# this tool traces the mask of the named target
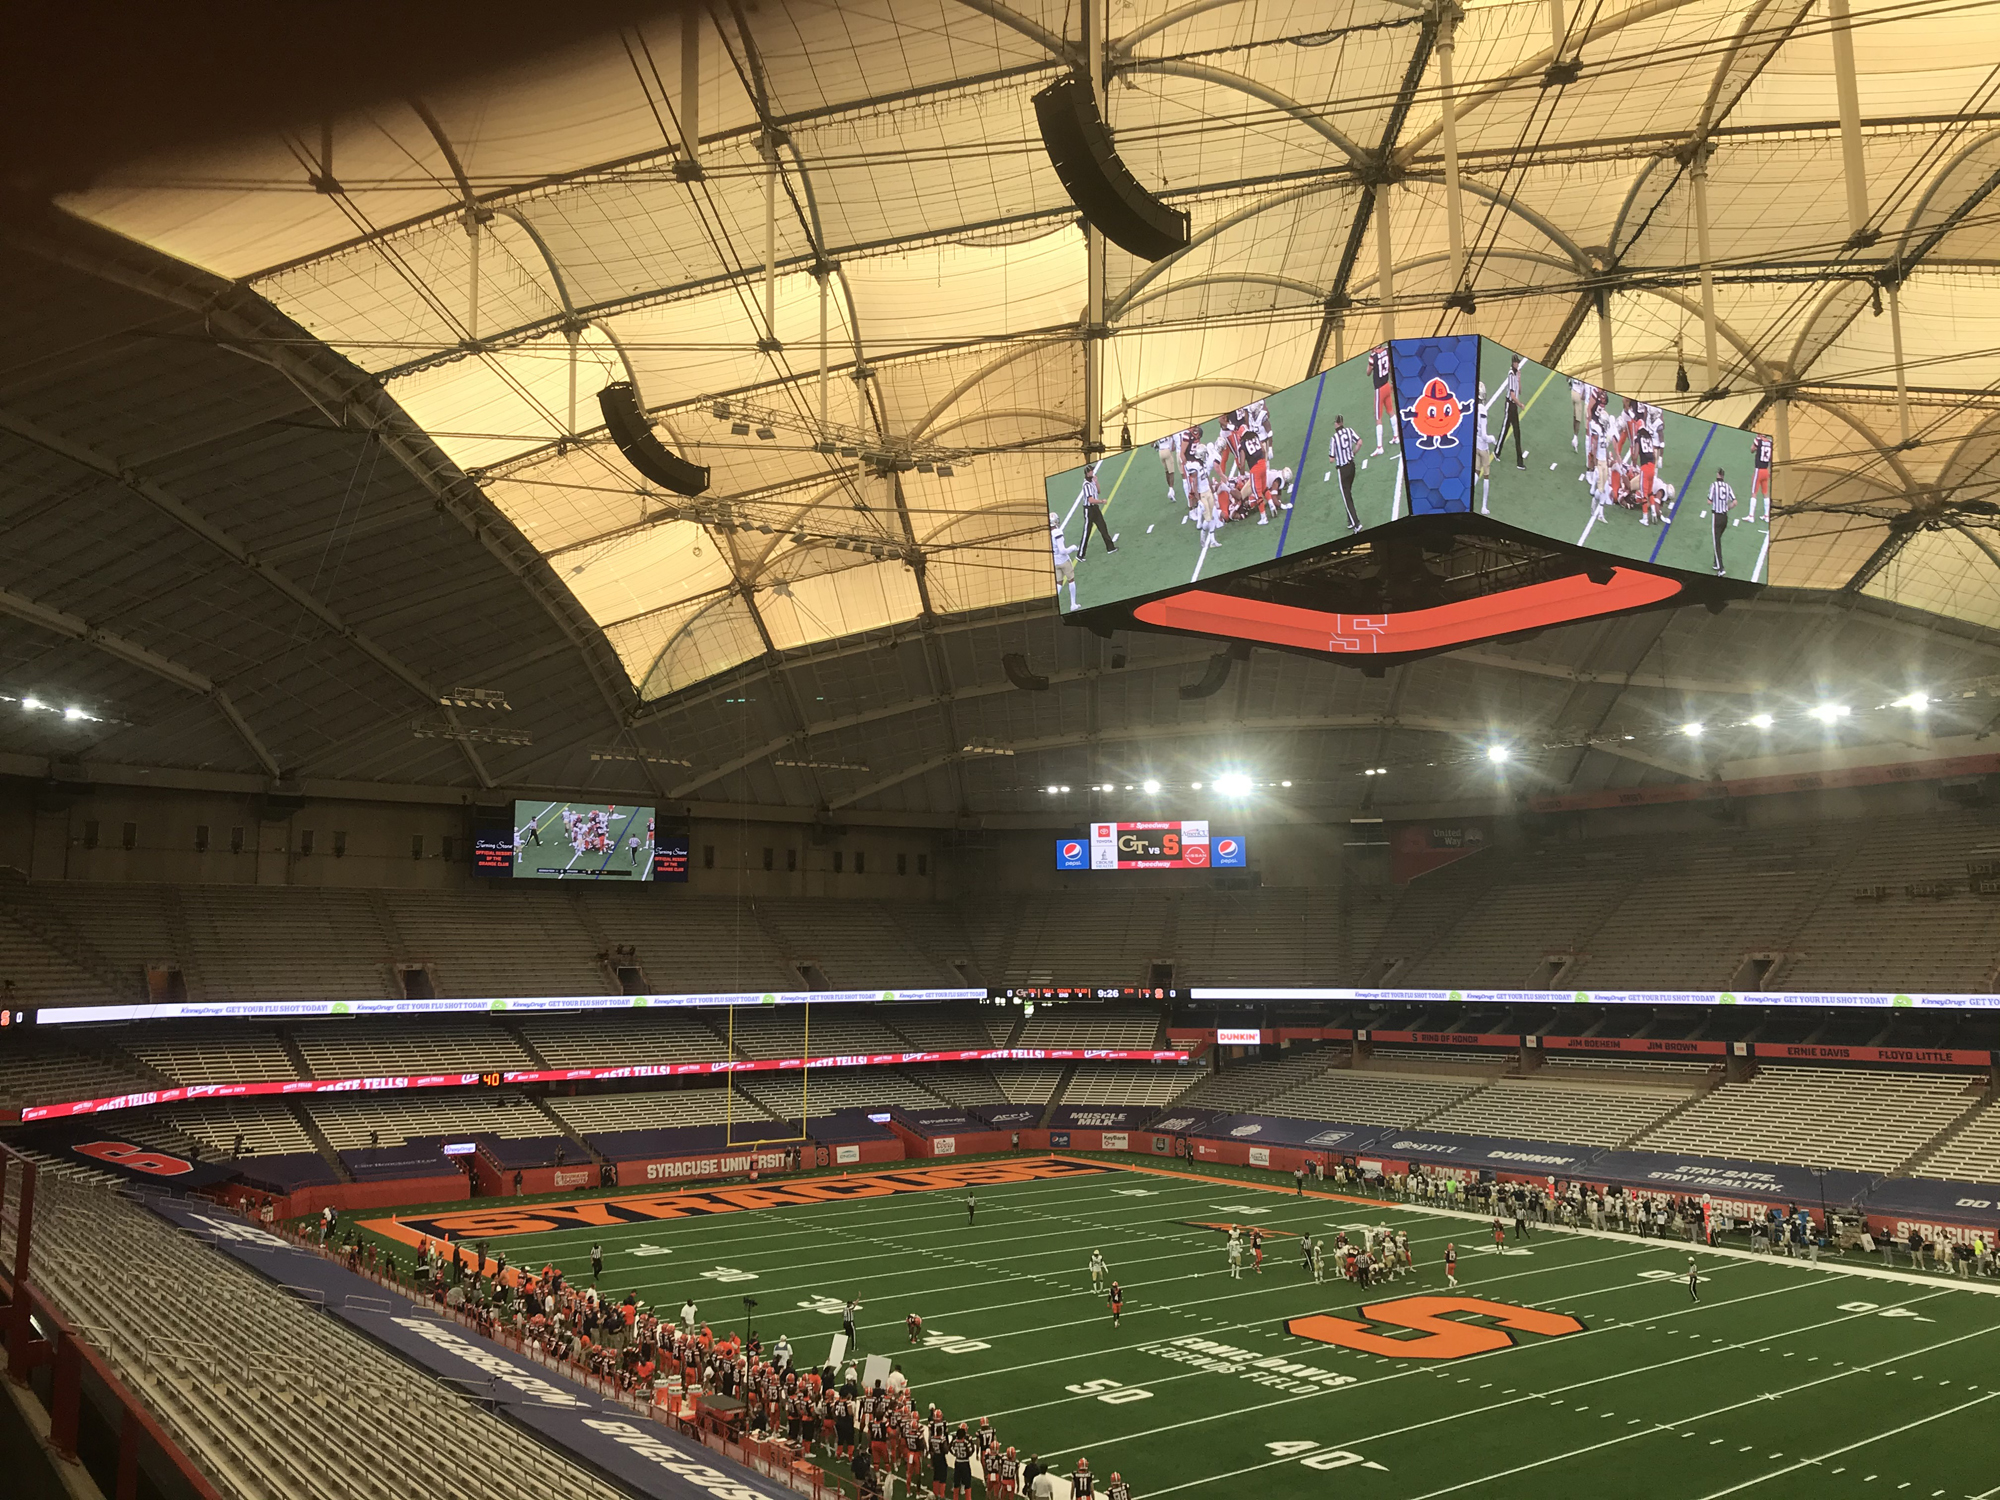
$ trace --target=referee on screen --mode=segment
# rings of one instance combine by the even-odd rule
[[[1726,479],[1725,470],[1717,468],[1714,482],[1709,488],[1707,497],[1713,524],[1713,571],[1718,575],[1724,574],[1724,565],[1721,553],[1721,542],[1729,524],[1729,514],[1738,499]]]
[[[1360,439],[1357,432],[1344,424],[1344,417],[1336,414],[1329,444],[1329,458],[1336,467],[1350,531],[1357,532],[1362,528],[1355,506],[1352,492],[1355,472],[1355,462]]]

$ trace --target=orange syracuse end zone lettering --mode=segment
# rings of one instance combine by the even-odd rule
[[[1396,1358],[1451,1360],[1494,1351],[1515,1344],[1510,1330],[1554,1337],[1584,1331],[1585,1325],[1575,1317],[1473,1297],[1417,1296],[1363,1306],[1360,1310],[1369,1324],[1322,1314],[1287,1320],[1287,1333],[1340,1347]],[[1500,1326],[1463,1323],[1444,1316],[1449,1313],[1485,1315]],[[1372,1330],[1369,1323],[1421,1333],[1421,1338],[1398,1338]]]

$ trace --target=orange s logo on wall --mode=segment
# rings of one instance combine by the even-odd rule
[[[115,1164],[130,1170],[161,1176],[174,1176],[188,1174],[193,1170],[192,1163],[182,1158],[123,1141],[104,1140],[76,1144],[72,1148],[77,1154]]]
[[[1583,1322],[1569,1316],[1472,1297],[1450,1296],[1414,1296],[1362,1306],[1359,1310],[1369,1323],[1357,1322],[1328,1315],[1315,1315],[1287,1320],[1287,1333],[1345,1348],[1389,1357],[1452,1360],[1508,1347],[1516,1342],[1509,1330],[1556,1337],[1585,1330]],[[1499,1326],[1455,1321],[1449,1314],[1483,1315]],[[1417,1333],[1419,1337],[1397,1337],[1370,1328],[1370,1323]]]

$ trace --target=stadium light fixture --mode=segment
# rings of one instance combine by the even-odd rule
[[[1060,787],[1060,792],[1067,794],[1071,789],[1069,786],[1065,785]]]
[[[1925,692],[1918,690],[1892,701],[1892,706],[1920,713],[1926,711],[1930,700]]]
[[[1680,732],[1690,738],[1700,738],[1704,732],[1705,726],[1701,721],[1691,721],[1680,726]]]
[[[1057,794],[1060,790],[1059,786],[1055,785],[1051,785],[1046,788],[1046,792],[1049,794]]]
[[[1831,724],[1849,715],[1851,709],[1845,704],[1828,703],[1817,705],[1808,711],[1810,716],[1824,724]]]
[[[1282,780],[1279,785],[1284,788],[1290,788],[1293,783],[1289,780]]]
[[[38,699],[31,696],[22,698],[21,705],[23,711],[40,711],[47,706]]]
[[[1192,790],[1201,790],[1203,786],[1202,781],[1194,781],[1190,783]]]
[[[1233,797],[1247,796],[1253,787],[1249,777],[1240,773],[1226,773],[1217,777],[1215,781],[1215,789],[1224,796]]]
[[[1760,713],[1753,716],[1747,721],[1749,725],[1762,729],[1771,729],[1775,723],[1774,716],[1768,713]]]
[[[1157,795],[1161,789],[1161,783],[1156,780],[1149,779],[1142,784],[1142,791],[1148,795]]]
[[[1489,762],[1496,764],[1504,763],[1509,760],[1511,753],[1510,748],[1503,744],[1494,744],[1488,746],[1485,753]]]

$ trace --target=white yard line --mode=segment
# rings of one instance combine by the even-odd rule
[[[1761,1484],[1769,1480],[1802,1468],[1819,1465],[1830,1459],[1988,1402],[2000,1395],[2000,1391],[1989,1391],[1986,1395],[1843,1446],[1829,1450],[1812,1458],[1801,1460],[1743,1482],[1712,1492],[1700,1500],[1715,1500]]]
[[[1732,1344],[1715,1346],[1680,1357],[1632,1367],[1605,1375],[1517,1397],[1513,1400],[1496,1402],[1355,1438],[1343,1438],[1342,1445],[1357,1448],[1362,1445],[1404,1435],[1467,1417],[1484,1415],[1511,1407],[1585,1389],[1633,1375],[1640,1375],[1720,1354],[1734,1352],[1766,1341],[1792,1337],[1874,1315],[1870,1313],[1855,1313],[1745,1340]],[[1488,1482],[1643,1435],[1679,1427],[1768,1399],[1765,1394],[1669,1423],[1655,1423],[1636,1432],[1628,1432],[1606,1442],[1548,1457],[1431,1492],[1424,1496],[1412,1496],[1408,1500],[1430,1500],[1434,1497]],[[1616,1325],[1617,1329],[1628,1329],[1738,1302],[1750,1301],[1799,1289],[1794,1286],[1755,1294],[1718,1304],[1695,1304],[1646,1320],[1637,1320]],[[1259,1464],[1150,1493],[1155,1496],[1210,1483],[1282,1464],[1296,1462],[1296,1458],[1288,1457]],[[1875,1363],[1884,1364],[1910,1358],[1995,1331],[1995,1327],[1988,1327],[1916,1350],[1886,1357]],[[1874,1368],[1870,1366],[1847,1366],[1836,1374],[1817,1378],[1786,1390],[1783,1395]],[[1107,1443],[1126,1442],[1206,1421],[1212,1418],[1200,1418],[1143,1433],[1121,1435]],[[1616,1329],[1587,1329],[1584,1334],[1548,1341],[1542,1344],[1518,1346],[1517,1350],[1573,1343],[1574,1339]],[[1310,1399],[1324,1391],[1243,1409],[1248,1412]],[[1409,1374],[1435,1373],[1431,1370],[1412,1370],[1396,1375],[1379,1377],[1364,1384],[1371,1386]],[[1942,1295],[1950,1288],[1934,1290],[1931,1296]],[[1917,1303],[1930,1299],[1924,1297],[1910,1300]]]

